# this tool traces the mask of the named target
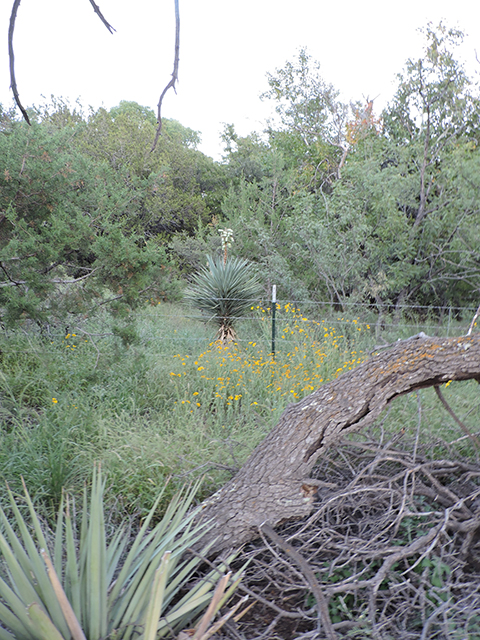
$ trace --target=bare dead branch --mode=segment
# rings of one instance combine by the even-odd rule
[[[242,591],[252,597],[259,602],[265,605],[270,608],[283,617],[295,619],[302,618],[303,614],[300,612],[294,612],[288,611],[281,609],[278,605],[271,601],[265,598],[251,590],[242,583],[241,582],[238,589]]]
[[[31,125],[28,115],[20,100],[16,81],[15,70],[15,63],[13,43],[13,38],[17,13],[21,0],[14,0],[11,14],[8,35],[9,62],[10,70],[10,85],[13,93],[14,99],[22,114],[26,122]]]
[[[268,523],[264,523],[259,529],[265,534],[276,544],[290,557],[294,560],[309,584],[317,602],[319,617],[328,640],[336,640],[337,636],[333,628],[328,609],[328,602],[319,584],[315,574],[301,554],[283,540]]]
[[[435,391],[439,399],[443,405],[446,410],[449,414],[461,428],[467,437],[468,436],[478,451],[480,449],[480,443],[477,437],[473,435],[467,427],[456,415],[446,400],[441,391],[439,386],[434,386]]]
[[[4,265],[3,262],[0,262],[0,267],[1,269],[4,273],[8,280],[8,282],[6,282],[0,283],[0,287],[5,286],[17,286],[25,283],[22,281],[17,281],[11,278]]]
[[[100,10],[99,6],[93,1],[95,0],[89,0],[95,12],[99,17],[102,22],[111,34],[116,31],[108,22],[105,18]]]
[[[284,522],[278,531],[282,546],[267,535],[248,544],[235,562],[240,566],[248,557],[249,563],[240,588],[257,600],[255,611],[244,618],[239,626],[226,628],[222,640],[294,637],[305,640],[327,637],[325,632],[318,634],[318,617],[312,613],[313,589],[303,569],[287,550],[292,544],[314,576],[328,603],[329,615],[335,616],[332,626],[339,636],[348,629],[355,630],[354,637],[404,637],[404,630],[409,628],[412,637],[419,638],[428,620],[429,633],[441,637],[446,619],[467,638],[471,634],[480,599],[480,466],[468,459],[430,459],[425,441],[416,445],[414,434],[405,451],[367,438],[343,443],[326,451],[314,473],[314,478],[328,477],[332,482],[317,496],[313,514],[302,522]]]
[[[468,336],[471,335],[472,332],[475,325],[475,323],[480,314],[480,304],[472,320],[467,333],[466,335]]]
[[[67,285],[67,286],[76,284],[88,278],[96,272],[100,268],[96,268],[91,270],[88,274],[73,279],[69,279],[53,278],[47,281],[51,284],[58,285]],[[0,268],[3,270],[9,281],[0,282],[0,287],[17,286],[28,284],[28,280],[22,280],[16,281],[10,278],[3,264],[0,264]]]
[[[204,503],[202,518],[215,518],[220,534],[215,543],[215,551],[242,543],[254,537],[262,523],[267,521],[272,527],[286,519],[305,517],[311,512],[318,484],[310,479],[311,470],[322,456],[348,434],[370,427],[395,398],[420,389],[439,385],[450,380],[480,379],[480,334],[455,338],[430,338],[422,334],[408,340],[400,341],[334,380],[322,386],[313,393],[284,411],[278,424],[257,447],[235,477]]]
[[[179,0],[174,0],[175,8],[175,23],[176,27],[175,36],[174,61],[174,65],[171,79],[162,92],[157,106],[157,128],[155,138],[151,150],[152,153],[155,149],[162,130],[162,117],[161,112],[163,100],[166,93],[171,87],[175,92],[175,85],[178,80],[179,57],[180,41],[180,23]]]
[[[15,68],[15,60],[13,44],[13,38],[17,13],[21,0],[14,0],[11,13],[8,35],[9,63],[10,71],[10,84],[13,94],[15,102],[19,108],[26,122],[31,126],[31,123],[27,112],[20,100],[19,94],[16,81]],[[99,7],[93,0],[89,0],[95,12],[111,34],[116,30],[110,25],[101,12]]]

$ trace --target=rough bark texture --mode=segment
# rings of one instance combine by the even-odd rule
[[[319,482],[308,478],[315,463],[325,450],[347,433],[360,430],[374,422],[389,403],[396,397],[418,389],[442,384],[450,380],[480,379],[480,334],[448,339],[431,338],[420,334],[407,340],[401,341],[319,389],[298,403],[287,407],[275,428],[255,450],[236,476],[205,503],[202,518],[214,518],[215,526],[211,535],[217,537],[215,551],[241,544],[257,536],[259,528],[264,523],[274,526],[283,520],[309,515]]]

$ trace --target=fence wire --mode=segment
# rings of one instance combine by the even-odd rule
[[[276,345],[297,345],[298,340],[283,334],[286,328],[296,324],[311,332],[310,339],[315,339],[315,334],[328,328],[342,333],[338,337],[352,337],[352,332],[360,331],[382,345],[422,331],[436,337],[456,337],[465,335],[477,309],[473,306],[455,307],[416,305],[399,305],[379,311],[376,305],[369,303],[343,303],[347,311],[336,311],[331,302],[293,301],[284,299],[276,301]],[[174,321],[178,327],[174,334],[169,326],[151,330],[153,326],[139,328],[139,344],[148,345],[151,341],[166,340],[171,343],[188,344],[196,343],[205,345],[214,340],[216,330],[213,317],[208,317],[181,304],[160,303],[144,308],[129,318],[134,320],[150,319],[153,325],[157,319],[162,324]],[[237,344],[247,344],[253,341],[267,345],[271,340],[272,302],[254,300],[252,304],[252,312],[247,315],[231,317],[238,329]],[[95,340],[118,338],[118,334],[111,330],[112,322],[103,316],[82,319],[40,328],[32,323],[27,330],[40,333],[52,339],[64,339],[70,332],[81,331]],[[197,337],[191,336],[195,323],[202,334]],[[171,353],[160,354],[156,356],[171,357]]]

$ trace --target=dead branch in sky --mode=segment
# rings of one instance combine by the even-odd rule
[[[90,0],[90,2],[95,12],[99,17],[102,22],[106,27],[111,34],[115,31],[116,31],[113,27],[105,18],[101,12],[99,6],[93,1],[95,0]]]
[[[17,13],[21,0],[14,0],[10,20],[8,36],[9,61],[11,86],[15,102],[19,108],[26,122],[30,125],[31,124],[26,110],[20,100],[19,94],[16,81],[15,70],[15,60],[13,44],[13,38]],[[93,0],[89,0],[95,12],[112,35],[115,30],[108,22],[103,15],[99,7]]]
[[[28,124],[31,124],[27,113],[20,100],[16,82],[14,60],[13,37],[17,12],[21,0],[14,0],[10,20],[8,35],[9,62],[10,66],[10,72],[11,86],[15,101],[25,119]]]
[[[156,147],[162,128],[162,118],[161,113],[162,103],[165,95],[170,88],[175,89],[175,85],[178,80],[179,54],[180,38],[180,23],[179,4],[179,0],[174,0],[175,4],[175,20],[176,28],[174,56],[174,65],[171,79],[162,92],[157,106],[158,109],[157,114],[157,129],[153,145],[151,151],[153,152]]]

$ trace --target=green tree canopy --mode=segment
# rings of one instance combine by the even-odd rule
[[[169,286],[164,274],[167,261],[164,250],[138,232],[130,221],[138,215],[139,207],[122,175],[103,159],[86,154],[80,143],[86,124],[73,117],[31,118],[32,126],[4,117],[0,141],[0,156],[4,161],[0,181],[0,306],[3,322],[12,323],[22,318],[31,318],[40,321],[86,311],[110,298],[128,306],[135,304],[146,290],[157,295]]]
[[[268,77],[270,88],[263,96],[275,102],[278,119],[276,130],[272,123],[263,138],[239,138],[231,127],[226,132],[230,141],[227,157],[234,179],[223,210],[237,237],[237,252],[260,261],[264,271],[291,297],[313,298],[339,304],[365,302],[381,307],[408,304],[443,306],[464,306],[477,301],[480,282],[479,198],[480,194],[478,125],[480,113],[478,91],[455,56],[455,48],[463,34],[441,25],[424,29],[425,51],[419,60],[408,60],[402,73],[398,75],[398,88],[392,101],[380,116],[375,116],[373,100],[348,107],[338,101],[338,93],[320,76],[320,67],[302,50],[296,60]]]

